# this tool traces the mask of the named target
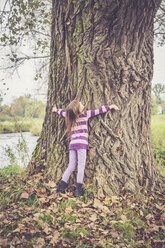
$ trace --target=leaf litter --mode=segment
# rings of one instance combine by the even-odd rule
[[[76,198],[72,195],[74,191],[72,187],[64,194],[56,194],[56,184],[52,181],[45,181],[41,173],[34,176],[29,176],[26,180],[20,178],[6,179],[0,178],[0,204],[0,247],[11,247],[23,248],[27,247],[38,248],[51,247],[92,248],[128,247],[147,248],[161,248],[165,247],[165,200],[163,195],[159,192],[155,192],[148,194],[144,191],[139,191],[135,196],[125,191],[118,196],[108,196],[97,198],[93,189],[89,186],[85,186],[85,195]]]

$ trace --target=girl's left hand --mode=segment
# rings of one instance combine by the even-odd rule
[[[56,112],[57,110],[56,104],[54,104],[52,110],[52,112]]]
[[[115,109],[113,110],[119,111],[119,108],[114,104],[113,104],[108,107],[111,109]]]

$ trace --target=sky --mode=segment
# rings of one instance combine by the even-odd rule
[[[165,85],[165,45],[161,47],[157,47],[155,44],[154,49],[154,73],[152,83],[153,85],[157,83],[160,83]]]
[[[33,98],[35,98],[44,102],[45,104],[46,100],[47,91],[46,86],[44,91],[40,89],[41,87],[41,83],[37,81],[34,80],[35,74],[35,66],[34,61],[26,61],[24,65],[20,65],[22,66],[18,69],[18,72],[15,72],[13,76],[10,77],[7,72],[4,73],[0,71],[0,78],[5,78],[1,83],[3,88],[3,92],[7,95],[3,95],[3,100],[2,104],[5,104],[10,105],[14,99],[20,96],[22,96],[26,94],[31,94]],[[5,85],[2,84],[5,83]]]

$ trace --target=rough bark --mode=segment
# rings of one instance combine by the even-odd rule
[[[143,0],[128,0],[124,1],[118,0],[73,0],[63,1],[53,0],[52,17],[52,31],[50,73],[49,87],[46,113],[41,136],[32,158],[38,160],[44,167],[46,177],[58,182],[68,165],[68,141],[66,136],[64,119],[51,112],[51,108],[54,102],[60,107],[65,109],[66,105],[72,100],[76,98],[86,104],[88,109],[97,108],[104,104],[115,104],[120,108],[120,112],[111,112],[89,119],[89,143],[90,149],[87,159],[84,182],[93,184],[96,188],[98,195],[109,194],[117,194],[123,188],[135,193],[141,186],[148,190],[161,187],[161,178],[154,161],[151,142],[151,82],[153,74],[153,20],[157,9],[161,1]],[[34,166],[30,165],[28,169],[33,174]],[[75,178],[71,177],[70,181],[75,182]]]

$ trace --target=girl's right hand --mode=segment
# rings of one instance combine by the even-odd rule
[[[52,110],[52,112],[56,112],[57,110],[56,104],[54,104]]]
[[[120,109],[114,104],[113,104],[108,107],[111,109],[113,109],[117,111]]]

